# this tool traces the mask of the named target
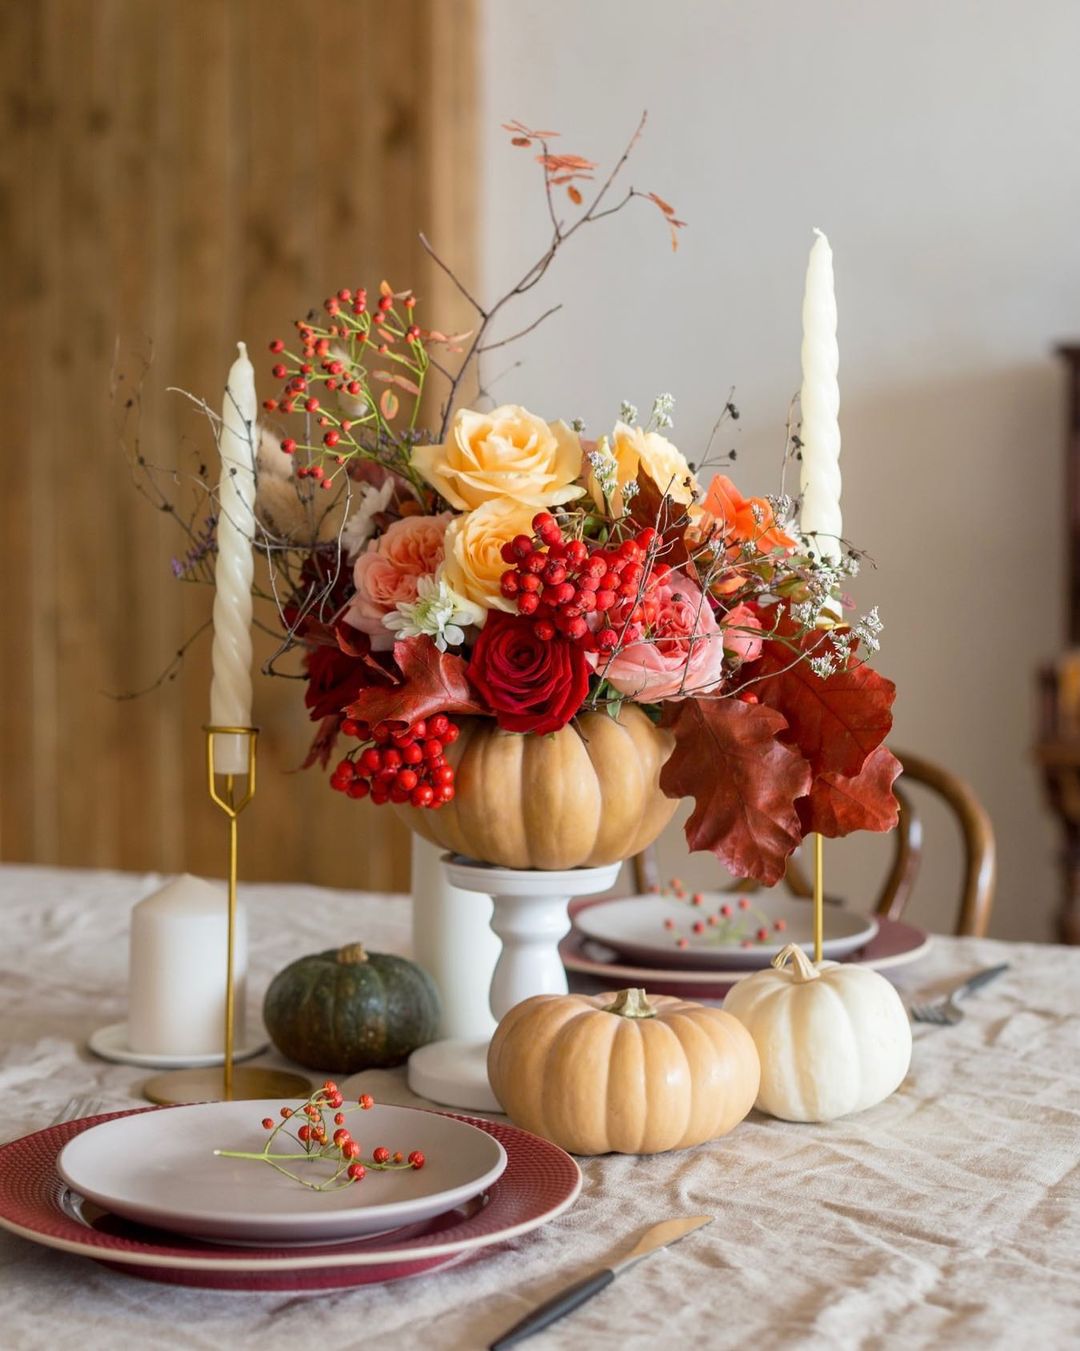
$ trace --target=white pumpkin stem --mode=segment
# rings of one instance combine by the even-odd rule
[[[617,994],[613,1003],[605,1007],[603,1011],[623,1017],[639,1019],[655,1017],[656,1013],[654,1008],[649,1004],[647,995],[645,990],[638,988],[624,989]]]
[[[801,947],[796,944],[787,944],[776,956],[772,961],[772,966],[779,970],[784,969],[790,961],[793,977],[796,983],[804,983],[820,978],[820,973]]]
[[[339,949],[335,959],[337,963],[347,965],[356,965],[368,962],[368,956],[362,943],[353,943]]]

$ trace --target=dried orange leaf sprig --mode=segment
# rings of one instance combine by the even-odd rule
[[[270,1133],[262,1151],[214,1150],[216,1156],[266,1162],[278,1172],[312,1190],[322,1192],[337,1190],[363,1180],[368,1171],[420,1170],[426,1159],[421,1151],[413,1150],[407,1155],[383,1146],[376,1147],[368,1158],[363,1158],[361,1145],[345,1126],[347,1113],[358,1110],[367,1111],[375,1105],[371,1095],[364,1094],[347,1107],[336,1083],[328,1081],[298,1107],[281,1106],[279,1120],[263,1118],[261,1124]],[[332,1173],[314,1178],[293,1170],[296,1164],[321,1163],[332,1164]],[[275,1143],[280,1143],[280,1136],[292,1141],[299,1149],[275,1152]]]

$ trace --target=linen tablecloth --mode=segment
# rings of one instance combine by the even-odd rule
[[[939,937],[926,958],[895,976],[905,994],[933,992],[984,965],[1008,960],[1013,970],[967,1004],[968,1017],[954,1029],[917,1028],[911,1074],[895,1096],[860,1116],[823,1126],[785,1124],[753,1113],[732,1135],[714,1144],[666,1156],[585,1158],[582,1198],[551,1225],[442,1271],[394,1284],[316,1296],[223,1293],[175,1288],[134,1279],[0,1232],[0,1349],[253,1346],[263,1351],[306,1343],[369,1350],[482,1348],[535,1303],[614,1255],[643,1225],[678,1214],[713,1213],[715,1224],[635,1268],[600,1296],[529,1343],[539,1351],[581,1347],[780,1348],[1063,1348],[1080,1344],[1080,950]],[[95,1093],[117,1108],[136,1104],[144,1070],[103,1063],[84,1049],[90,1030],[124,1018],[129,908],[162,881],[156,876],[11,867],[0,869],[0,1079],[3,1139],[46,1125],[74,1094]],[[374,950],[409,951],[408,899],[286,885],[245,887],[251,934],[250,991],[258,997],[275,969],[303,953],[358,939]],[[414,1102],[399,1070],[375,1075],[373,1090],[383,1101]]]

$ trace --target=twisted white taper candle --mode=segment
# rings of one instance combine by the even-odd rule
[[[839,465],[841,441],[838,419],[839,406],[837,320],[831,248],[824,233],[815,229],[816,240],[810,252],[802,314],[803,318],[801,409],[801,529],[820,558],[834,563],[842,555],[841,475]]]
[[[215,726],[250,726],[252,713],[251,640],[257,401],[253,368],[243,343],[237,343],[239,354],[228,375],[218,447],[222,465],[219,486],[212,662],[210,723]],[[215,767],[221,773],[246,774],[248,747],[245,738],[218,737],[215,746]]]

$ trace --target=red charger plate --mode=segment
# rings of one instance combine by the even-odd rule
[[[73,1196],[54,1166],[60,1151],[71,1138],[93,1126],[133,1112],[117,1112],[57,1124],[0,1147],[0,1226],[33,1242],[91,1258],[126,1274],[178,1285],[245,1291],[321,1291],[389,1281],[420,1274],[537,1228],[566,1210],[581,1192],[581,1172],[574,1160],[557,1146],[509,1124],[456,1116],[496,1138],[507,1152],[507,1169],[483,1197],[434,1219],[365,1240],[308,1248],[258,1248],[217,1245],[129,1223]],[[170,1111],[168,1107],[133,1110]]]

